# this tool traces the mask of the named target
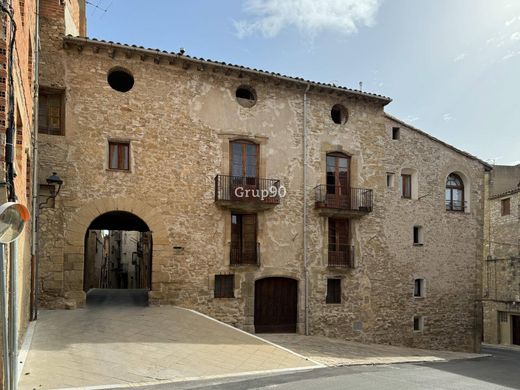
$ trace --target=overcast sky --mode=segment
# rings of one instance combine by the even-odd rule
[[[363,90],[391,97],[394,101],[387,106],[386,111],[457,147],[495,164],[520,164],[520,0],[220,0],[151,0],[89,0],[87,7],[87,30],[90,37],[172,51],[184,48],[189,55],[253,67],[308,79],[356,88],[363,81]]]

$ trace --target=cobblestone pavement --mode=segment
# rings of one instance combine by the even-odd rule
[[[293,334],[265,334],[261,337],[289,349],[315,361],[330,367],[352,365],[379,364],[385,364],[415,362],[425,362],[446,361],[484,357],[490,355],[469,353],[444,351],[436,351],[384,345],[374,344],[365,344],[317,336],[308,336]]]
[[[21,374],[20,389],[46,389],[95,386],[149,384],[171,381],[242,374],[250,372],[298,369],[316,367],[316,363],[243,332],[191,311],[175,307],[102,306],[68,311],[60,310],[51,311],[41,310],[35,326],[32,342]]]

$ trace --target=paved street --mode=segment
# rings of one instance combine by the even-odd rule
[[[509,389],[520,389],[520,351],[513,351],[496,348],[485,348],[482,352],[492,354],[492,357],[467,360],[455,360],[447,362],[403,364],[370,366],[360,366],[327,368],[282,375],[275,375],[250,378],[214,381],[192,382],[180,384],[137,388],[143,390],[190,389],[239,390],[264,388],[286,390],[338,390],[348,389],[363,390],[373,389],[396,390],[439,389],[453,390],[466,389],[476,390]]]
[[[124,385],[139,383],[160,383],[165,380],[183,380],[202,377],[235,375],[239,373],[307,368],[316,367],[316,363],[250,335],[191,311],[171,306],[155,307],[143,307],[143,300],[141,291],[109,291],[107,295],[98,293],[88,299],[92,304],[85,309],[69,310],[42,310],[36,323],[32,342],[21,376],[20,389],[49,389],[73,387]]]
[[[88,308],[72,310],[41,311],[22,372],[20,389],[88,388],[94,386],[98,388],[163,385],[163,388],[217,385],[223,388],[243,389],[274,385],[283,388],[344,388],[345,383],[354,383],[361,388],[372,383],[375,378],[397,388],[420,385],[457,383],[472,384],[479,388],[482,378],[477,376],[472,381],[456,370],[464,367],[471,373],[473,367],[503,360],[506,366],[520,355],[501,350],[491,360],[481,360],[483,355],[414,349],[410,348],[358,343],[316,336],[306,336],[294,334],[262,334],[263,339],[243,332],[195,312],[173,306],[147,307],[147,293],[140,290],[95,290],[87,296]],[[447,365],[387,365],[406,362],[452,362]],[[498,372],[493,383],[505,383]],[[255,375],[239,382],[233,383],[245,375]],[[486,373],[487,369],[475,369],[476,374]],[[352,366],[349,368],[323,369],[327,367]],[[211,381],[225,381],[220,385]],[[492,365],[494,370],[501,367]]]

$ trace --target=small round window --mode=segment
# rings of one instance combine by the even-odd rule
[[[331,117],[334,123],[339,124],[344,124],[347,122],[348,118],[348,112],[346,108],[342,105],[341,104],[337,104],[332,107],[331,112]]]
[[[121,92],[127,92],[132,89],[134,83],[134,79],[132,75],[126,70],[119,68],[112,70],[108,73],[107,80],[110,86],[115,90]]]
[[[244,107],[249,108],[255,105],[256,103],[256,93],[253,88],[252,88],[248,86],[242,86],[238,87],[235,94],[237,102]]]

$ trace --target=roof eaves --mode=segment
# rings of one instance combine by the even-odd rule
[[[64,36],[64,42],[69,43],[82,44],[94,44],[113,47],[125,50],[133,50],[156,56],[159,55],[181,59],[201,64],[208,64],[229,69],[242,71],[244,72],[258,74],[284,80],[286,81],[328,89],[359,96],[380,101],[385,105],[390,103],[393,99],[381,95],[348,88],[346,87],[309,80],[298,77],[287,76],[282,74],[249,67],[206,59],[202,58],[192,57],[186,54],[172,52],[162,51],[158,49],[146,48],[142,46],[124,44],[117,42],[108,41],[85,37],[75,37],[71,35]]]
[[[390,119],[410,129],[419,133],[434,141],[439,143],[448,148],[464,156],[477,161],[483,165],[488,170],[492,170],[493,166],[489,164],[475,156],[469,153],[459,149],[421,130],[385,112],[385,116]]]
[[[516,193],[520,192],[520,188],[515,188],[498,194],[491,195],[490,194],[489,199],[493,199],[500,198],[505,196],[512,195]]]

